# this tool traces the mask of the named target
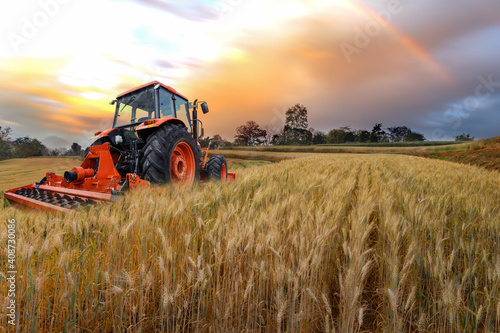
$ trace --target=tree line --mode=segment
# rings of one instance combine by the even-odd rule
[[[2,128],[0,125],[0,160],[4,160],[12,158],[22,158],[42,156],[81,156],[83,153],[81,146],[74,142],[69,149],[60,148],[58,149],[48,149],[39,139],[27,137],[22,137],[14,139],[11,139],[11,135],[12,131],[10,127]]]
[[[287,110],[285,114],[285,125],[281,128],[276,128],[270,125],[262,127],[254,121],[250,121],[236,128],[236,134],[233,142],[224,139],[218,134],[211,138],[204,138],[201,143],[203,147],[209,146],[215,149],[226,146],[247,146],[270,145],[307,145],[330,144],[361,143],[394,142],[411,142],[426,141],[425,136],[421,133],[412,130],[406,126],[397,126],[389,127],[384,129],[382,123],[376,123],[371,130],[359,130],[353,129],[349,126],[345,126],[324,132],[308,127],[308,112],[307,108],[300,104],[296,104]],[[471,141],[475,138],[464,133],[455,137],[455,141]]]
[[[233,143],[216,134],[212,138],[206,137],[200,140],[201,146],[216,149],[227,146],[289,145],[307,145],[330,144],[391,142],[404,142],[425,141],[426,139],[423,134],[416,132],[405,126],[395,126],[384,129],[381,123],[376,123],[371,130],[360,130],[352,129],[349,125],[323,132],[308,127],[308,109],[300,104],[296,104],[287,110],[285,114],[285,125],[279,129],[271,125],[262,127],[254,121],[250,121],[236,128],[236,132]],[[69,149],[49,149],[38,139],[27,137],[23,137],[11,140],[11,127],[4,128],[0,127],[0,160],[39,156],[83,156],[84,152],[79,144],[73,143]],[[464,133],[455,137],[455,141],[471,141],[475,139],[468,134]]]

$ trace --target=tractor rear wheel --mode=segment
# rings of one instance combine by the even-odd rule
[[[209,179],[216,180],[225,181],[227,177],[227,163],[225,157],[221,155],[213,155],[206,164],[205,169],[205,171]]]
[[[141,178],[156,184],[172,183],[178,187],[190,186],[195,181],[199,181],[199,164],[200,156],[194,140],[183,126],[175,124],[168,124],[159,128],[152,134],[148,138],[143,150],[143,156],[141,160],[142,169]]]

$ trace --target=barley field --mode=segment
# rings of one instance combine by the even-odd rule
[[[21,332],[500,332],[500,173],[471,166],[401,155],[322,154],[242,169],[235,184],[208,183],[177,192],[173,187],[162,187],[130,193],[115,203],[62,215],[50,215],[4,208],[0,212],[5,229],[7,219],[16,218],[18,246],[18,312]],[[7,332],[5,275],[0,274],[0,332]],[[6,231],[0,233],[0,244],[6,244]],[[6,251],[2,251],[1,270],[5,268]]]

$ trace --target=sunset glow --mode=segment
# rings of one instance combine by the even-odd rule
[[[13,128],[13,137],[30,136],[39,138],[56,137],[62,142],[78,142],[85,146],[94,132],[110,126],[113,110],[108,104],[117,94],[154,79],[170,85],[193,100],[198,98],[208,102],[212,112],[203,119],[208,135],[220,134],[231,140],[236,127],[249,120],[281,126],[284,110],[296,103],[303,103],[309,110],[309,126],[322,131],[347,125],[357,128],[371,128],[376,121],[388,126],[405,125],[422,132],[430,139],[446,139],[466,131],[477,137],[496,136],[500,102],[500,68],[498,64],[500,53],[500,6],[497,2],[482,0],[457,6],[450,0],[438,3],[428,0],[416,2],[406,1],[332,0],[296,1],[275,0],[237,1],[213,0],[177,2],[161,0],[92,0],[83,2],[51,0],[39,1],[30,0],[12,4],[0,14],[0,26],[4,36],[0,43],[0,126]],[[487,99],[478,99],[475,88],[491,75],[493,84]],[[474,109],[468,110],[462,101],[477,98]],[[449,113],[461,118],[450,122]]]

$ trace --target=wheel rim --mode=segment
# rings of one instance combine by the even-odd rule
[[[222,164],[221,173],[221,181],[224,182],[226,181],[227,175],[226,165],[224,164]]]
[[[171,170],[171,177],[172,181],[177,187],[181,187],[190,185],[193,183],[195,176],[195,165],[194,156],[193,152],[188,144],[184,142],[180,142],[175,147],[172,154],[170,170]]]

